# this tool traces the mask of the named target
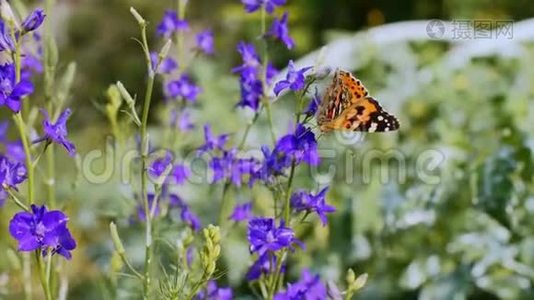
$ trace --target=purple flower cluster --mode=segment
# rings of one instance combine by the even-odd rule
[[[316,138],[314,134],[310,129],[299,123],[295,131],[281,137],[277,142],[272,152],[266,145],[261,148],[264,155],[264,159],[261,167],[253,178],[268,182],[272,181],[273,176],[276,176],[284,174],[285,170],[290,167],[293,163],[298,164],[302,162],[305,162],[311,165],[317,165],[319,162],[319,157]]]
[[[270,14],[272,14],[277,6],[281,6],[285,4],[287,0],[241,0],[247,12],[250,13],[254,12],[263,7],[264,7],[266,11]]]
[[[304,270],[301,275],[301,279],[293,284],[289,284],[286,291],[280,292],[275,295],[274,300],[312,300],[327,299],[327,290],[325,285],[321,281],[319,275],[312,275],[308,270]]]
[[[148,174],[155,180],[157,180],[164,175],[165,171],[169,170],[169,178],[174,179],[174,183],[180,185],[184,184],[191,175],[189,168],[183,164],[174,163],[174,159],[171,150],[165,150],[165,154],[163,156],[155,158],[152,162],[148,168]],[[171,181],[166,180],[162,183],[167,184]]]
[[[326,214],[329,213],[335,212],[335,207],[327,204],[325,198],[328,189],[327,187],[323,189],[317,194],[315,195],[306,192],[302,190],[295,192],[291,197],[291,206],[295,211],[299,212],[303,211],[307,213],[315,212],[319,217],[323,226],[327,224],[327,218]]]
[[[212,300],[230,300],[234,299],[232,289],[228,287],[224,288],[218,287],[216,281],[212,280],[208,282],[207,287],[206,289],[198,293],[195,298],[197,300],[209,299]]]
[[[180,19],[179,18],[176,11],[170,10],[166,10],[164,15],[156,30],[157,34],[163,36],[167,38],[173,34],[179,31],[185,31],[189,29],[189,25],[188,25],[187,21]]]
[[[61,255],[68,259],[71,259],[71,251],[76,248],[76,243],[67,227],[68,217],[62,212],[58,210],[48,211],[45,205],[39,207],[32,204],[30,212],[20,212],[14,215],[9,224],[10,235],[18,241],[18,251],[29,251],[40,250],[44,256],[48,253]]]
[[[253,45],[244,42],[240,42],[237,47],[237,49],[241,56],[243,62],[241,66],[236,67],[231,71],[240,73],[240,81],[241,98],[237,106],[242,107],[248,107],[255,111],[257,111],[259,107],[260,101],[264,93],[263,88],[263,84],[261,80],[262,69],[260,60]]]
[[[194,84],[188,75],[184,74],[178,80],[174,80],[167,83],[166,88],[166,92],[169,97],[173,99],[183,98],[184,99],[191,102],[195,102],[198,95],[202,92],[201,88]]]
[[[257,253],[261,256],[266,253],[273,252],[286,248],[293,249],[293,245],[301,242],[296,239],[294,231],[290,228],[286,227],[283,220],[279,226],[276,226],[274,218],[254,218],[249,221],[248,228],[248,240],[250,244],[250,251],[253,253]]]

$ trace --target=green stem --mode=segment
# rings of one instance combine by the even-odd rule
[[[8,193],[11,197],[11,198],[15,203],[15,204],[21,208],[26,211],[30,211],[28,207],[19,199],[18,198],[10,188],[6,189]]]
[[[143,299],[149,299],[150,278],[150,268],[152,257],[152,221],[148,199],[147,188],[147,169],[148,147],[147,125],[149,112],[155,78],[155,74],[152,68],[146,34],[146,26],[142,26],[141,30],[143,49],[145,53],[145,57],[148,73],[148,79],[144,102],[143,106],[141,126],[140,130],[141,140],[141,196],[143,200],[143,204],[146,218],[145,245],[145,251],[143,291]]]
[[[267,30],[267,24],[266,26],[267,18],[267,14],[265,8],[266,7],[262,7],[261,12],[261,35],[263,42],[263,67],[262,78],[261,78],[264,96],[263,97],[263,102],[266,109],[270,133],[273,145],[276,144],[276,135],[275,135],[271,109],[271,103],[268,96],[267,91],[269,87],[267,83],[267,68],[269,61],[268,45],[267,41],[265,37]]]
[[[35,250],[36,261],[39,274],[41,283],[45,296],[46,300],[52,300],[51,292],[50,289],[49,282],[47,279],[47,271],[44,266],[43,263],[41,252],[40,250],[36,251]],[[50,254],[46,256],[48,257],[52,256]]]
[[[27,182],[28,200],[29,204],[34,204],[34,199],[33,195],[34,187],[34,172],[33,164],[31,158],[30,146],[26,132],[26,127],[24,121],[23,121],[21,112],[19,112],[14,115],[15,120],[23,146],[25,157],[26,168],[28,183]]]

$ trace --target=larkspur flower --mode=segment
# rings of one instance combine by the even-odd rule
[[[26,157],[25,154],[22,142],[21,140],[15,140],[17,141],[13,141],[6,143],[6,156],[10,159],[17,162],[24,162]]]
[[[36,30],[43,22],[45,18],[44,10],[39,8],[35,10],[23,21],[22,26],[24,32],[30,32]]]
[[[253,158],[241,158],[237,157],[237,149],[235,148],[228,151],[223,151],[222,156],[214,156],[210,162],[209,166],[213,172],[213,182],[218,182],[224,180],[229,180],[233,185],[240,187],[245,180],[247,176],[252,176],[258,167],[259,163]]]
[[[186,111],[183,111],[178,117],[177,124],[178,122],[178,127],[182,132],[186,132],[190,131],[195,128],[195,126],[192,122],[190,117],[190,113]]]
[[[168,96],[174,99],[181,97],[191,102],[195,102],[199,93],[202,91],[200,87],[196,86],[192,81],[188,75],[184,74],[178,80],[170,81],[166,86],[166,91]]]
[[[146,222],[146,215],[144,205],[143,203],[139,203],[136,208],[137,216],[138,220],[142,222]],[[147,196],[149,208],[151,211],[154,202],[155,196],[153,193],[148,193]],[[159,216],[160,212],[160,201],[158,201],[154,209],[154,217]]]
[[[199,151],[200,153],[207,152],[214,150],[223,150],[225,145],[229,138],[229,134],[223,134],[216,136],[212,134],[210,125],[206,124],[204,127],[204,137],[205,141],[203,145],[199,147]]]
[[[240,80],[240,86],[241,96],[240,100],[237,104],[238,107],[248,107],[255,111],[257,111],[259,107],[261,99],[263,95],[263,88],[261,80],[254,77],[247,78],[243,75],[241,75]]]
[[[44,255],[48,253],[61,255],[68,259],[71,259],[71,251],[76,248],[76,243],[67,227],[68,217],[62,212],[58,210],[48,211],[45,205],[39,207],[35,205],[31,205],[31,212],[20,212],[14,215],[10,222],[9,227],[10,234],[18,241],[18,251],[32,251],[40,249]]]
[[[214,54],[214,41],[213,32],[210,30],[206,30],[204,31],[199,33],[196,37],[196,44],[198,48],[199,49],[206,54],[210,55]]]
[[[22,80],[17,83],[16,81],[15,68],[13,64],[5,64],[0,67],[0,106],[5,105],[14,112],[19,112],[22,106],[21,99],[29,94],[33,93],[34,88],[31,82],[26,80]]]
[[[292,49],[295,45],[294,40],[290,37],[289,33],[288,24],[288,14],[289,13],[285,12],[280,19],[276,18],[274,19],[271,27],[268,33],[271,36],[282,41],[288,49]]]
[[[275,151],[279,153],[285,153],[290,156],[298,163],[303,161],[311,165],[317,165],[319,162],[319,157],[317,143],[314,133],[310,129],[299,123],[294,133],[288,134],[280,138],[275,147]]]
[[[249,269],[246,275],[246,280],[251,281],[258,280],[263,275],[267,275],[275,271],[277,263],[277,257],[269,254],[270,253],[266,253],[259,256],[257,259]],[[281,268],[281,272],[285,274],[286,267],[284,263]]]
[[[264,158],[262,162],[261,167],[256,170],[252,175],[250,185],[253,185],[256,180],[259,180],[267,183],[271,183],[274,181],[274,177],[280,175],[284,174],[285,170],[291,166],[292,161],[291,157],[287,154],[276,150],[270,151],[268,146],[264,145],[261,148]]]
[[[188,206],[184,206],[183,205],[182,210],[180,215],[183,222],[187,224],[192,230],[196,231],[200,230],[201,226],[201,222],[198,216],[192,212],[190,208]]]
[[[171,73],[178,68],[178,64],[174,59],[170,57],[165,57],[160,63],[158,67],[158,62],[159,58],[158,53],[154,52],[153,51],[150,55],[152,68],[153,68],[156,73],[161,74],[169,74]],[[157,71],[156,69],[157,66]]]
[[[266,72],[266,83],[269,85],[271,85],[273,80],[275,76],[279,74],[279,70],[276,69],[272,63],[268,63],[267,65]]]
[[[33,142],[36,143],[46,141],[49,143],[53,142],[62,145],[66,149],[70,156],[74,156],[76,152],[76,149],[73,143],[68,140],[67,135],[68,134],[67,129],[66,123],[71,114],[71,110],[67,108],[66,110],[62,112],[56,122],[52,124],[49,114],[46,110],[41,110],[41,111],[45,118],[42,124],[43,128],[44,135]]]
[[[252,74],[255,74],[261,66],[261,62],[253,45],[242,41],[237,44],[237,50],[241,56],[243,62],[241,66],[236,67],[231,70],[234,72],[238,72],[247,75],[244,77],[248,77]]]
[[[174,180],[175,183],[180,185],[185,183],[190,176],[191,176],[191,172],[189,168],[186,165],[182,164],[175,164],[173,169],[172,172],[172,176]]]
[[[164,175],[165,171],[168,169],[169,173],[172,170],[173,156],[171,151],[167,150],[166,150],[164,155],[157,158],[153,160],[148,169],[148,174],[154,178],[155,179],[159,178]]]
[[[272,252],[277,251],[284,248],[288,248],[292,249],[292,245],[299,242],[295,237],[295,233],[291,228],[285,227],[283,220],[280,225],[281,226],[276,227],[275,220],[271,218],[254,218],[249,221],[248,228],[248,235],[247,237],[250,244],[250,251],[253,253],[257,253],[261,256],[269,251]]]
[[[311,116],[315,115],[317,111],[321,101],[321,97],[317,89],[316,89],[314,95],[310,101],[308,106],[306,109],[303,113],[309,116]]]
[[[13,41],[11,35],[9,27],[5,24],[3,20],[0,20],[0,52],[5,51],[12,51],[15,49]]]
[[[285,4],[287,0],[241,0],[244,6],[246,11],[249,13],[255,12],[263,6],[268,13],[272,14],[274,10],[277,6],[281,6]]]
[[[164,14],[162,20],[157,27],[156,31],[158,35],[163,36],[167,38],[178,31],[185,31],[189,29],[189,25],[188,25],[187,21],[179,19],[176,11],[168,10]]]
[[[290,60],[288,64],[288,71],[285,79],[280,81],[275,84],[274,89],[274,93],[278,96],[283,90],[288,89],[295,91],[299,91],[305,87],[305,73],[313,67],[305,67],[297,70],[292,60]]]
[[[189,226],[192,230],[197,231],[201,228],[201,222],[199,217],[191,211],[191,209],[185,202],[182,198],[175,194],[171,194],[169,197],[169,208],[175,208],[180,209],[180,217],[183,222]]]
[[[23,163],[10,161],[7,157],[0,155],[0,190],[3,190],[7,188],[12,188],[16,190],[18,185],[25,180],[27,175],[25,167]]]
[[[274,298],[276,300],[318,300],[327,298],[327,291],[325,285],[321,281],[319,275],[312,275],[308,270],[304,270],[301,275],[301,279],[293,284],[289,284],[286,290],[281,292],[277,293]]]
[[[314,195],[305,191],[301,190],[294,193],[291,197],[290,201],[292,208],[299,212],[304,211],[308,213],[315,212],[319,217],[323,226],[327,225],[327,218],[326,214],[329,213],[335,212],[335,207],[327,204],[325,198],[328,187],[324,187],[318,194]]]
[[[8,135],[9,121],[3,121],[1,122],[0,123],[0,144],[2,144],[6,143],[8,139],[7,138]]]
[[[252,216],[252,202],[247,202],[245,203],[236,205],[232,213],[228,219],[238,222],[244,221],[250,219]]]
[[[230,300],[234,299],[233,297],[233,293],[232,289],[228,287],[226,288],[222,288],[217,285],[216,281],[212,280],[210,280],[207,285],[206,289],[201,291],[196,295],[195,300],[201,300],[205,299],[214,300]]]
[[[29,81],[33,75],[42,73],[44,69],[43,70],[43,65],[41,61],[41,58],[37,56],[30,53],[25,53],[24,57],[23,57],[22,61],[21,80],[27,80]]]

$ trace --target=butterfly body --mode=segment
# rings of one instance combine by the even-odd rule
[[[334,130],[345,130],[369,132],[385,132],[395,130],[399,128],[399,121],[392,115],[383,110],[377,100],[369,96],[367,90],[361,82],[350,73],[342,70],[337,70],[334,76],[332,84],[328,87],[322,100],[319,109],[317,119],[321,131],[326,132]]]

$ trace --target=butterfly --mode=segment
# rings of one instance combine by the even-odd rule
[[[396,117],[384,111],[376,99],[368,95],[369,93],[362,83],[349,72],[337,69],[335,73],[332,84],[327,89],[320,103],[317,117],[317,121],[321,131],[326,132],[334,130],[346,130],[368,132],[387,132],[399,129],[399,123]]]

